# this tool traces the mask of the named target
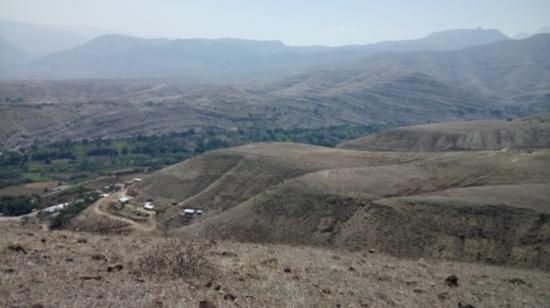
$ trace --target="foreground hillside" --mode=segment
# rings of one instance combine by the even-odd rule
[[[0,306],[5,307],[222,307],[485,307],[544,307],[550,300],[550,277],[548,273],[467,263],[455,263],[426,259],[399,259],[376,252],[323,249],[273,244],[250,244],[222,241],[210,242],[194,240],[169,238],[139,233],[134,233],[124,236],[109,236],[67,231],[44,231],[40,228],[0,223],[0,231],[3,235],[0,239]]]
[[[385,130],[379,134],[375,134],[340,144],[338,148],[373,151],[431,152],[465,150],[497,150],[507,148],[539,148],[550,147],[550,112],[525,118],[506,121],[490,121],[484,120],[464,122],[457,122],[423,125],[397,128]]]

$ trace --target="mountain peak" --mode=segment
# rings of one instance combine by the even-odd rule
[[[510,38],[497,29],[486,29],[479,27],[472,29],[455,29],[435,32],[428,35],[425,39],[429,39],[460,40],[481,40],[485,43],[490,43],[496,41],[509,39]]]

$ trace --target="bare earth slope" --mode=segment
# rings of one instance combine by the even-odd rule
[[[510,147],[519,148],[533,148],[550,147],[550,112],[538,115],[510,121],[484,120],[464,122],[457,122],[422,125],[389,129],[378,133],[340,144],[338,148],[372,151],[432,152],[459,150],[496,150]]]
[[[243,241],[284,243],[361,249],[368,247],[399,256],[414,257],[433,257],[550,269],[549,195],[542,192],[550,190],[550,151],[542,149],[531,153],[518,151],[498,152],[410,153],[388,152],[364,152],[288,144],[256,144],[207,154],[161,171],[144,180],[137,189],[141,199],[160,197],[165,207],[159,211],[167,214],[162,227],[214,239],[229,239]],[[206,213],[199,218],[190,220],[176,214],[185,207],[202,208]],[[512,190],[515,198],[509,198]]]

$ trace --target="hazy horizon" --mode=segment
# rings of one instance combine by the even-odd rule
[[[498,29],[510,37],[522,32],[533,33],[548,24],[547,19],[550,14],[550,5],[548,1],[533,0],[520,3],[516,1],[477,1],[469,0],[457,2],[429,0],[421,3],[400,1],[389,3],[347,0],[338,3],[320,2],[296,3],[286,0],[275,3],[264,1],[235,1],[231,3],[215,3],[211,1],[165,1],[161,4],[153,1],[134,1],[124,0],[113,3],[107,0],[87,1],[52,0],[47,2],[32,0],[7,0],[0,3],[0,18],[20,22],[47,25],[73,29],[77,33],[87,33],[91,36],[113,33],[144,37],[183,38],[232,38],[262,40],[279,40],[288,45],[318,45],[335,46],[351,44],[364,44],[387,40],[416,39],[437,31],[472,28]]]

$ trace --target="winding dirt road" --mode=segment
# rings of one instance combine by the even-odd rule
[[[114,193],[108,197],[102,198],[100,199],[92,205],[94,214],[95,213],[113,220],[121,221],[130,225],[137,230],[146,232],[150,232],[156,230],[156,221],[154,217],[155,216],[154,212],[148,212],[149,216],[149,224],[145,225],[128,218],[122,217],[115,215],[103,210],[101,206],[105,206],[111,202],[118,202],[119,198],[126,194],[127,189]]]

